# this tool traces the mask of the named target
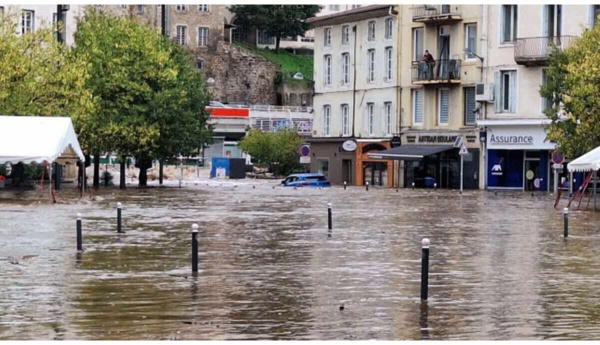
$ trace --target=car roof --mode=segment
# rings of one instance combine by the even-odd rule
[[[302,173],[298,174],[292,174],[288,176],[291,177],[293,176],[296,177],[324,177],[324,175],[319,173]]]

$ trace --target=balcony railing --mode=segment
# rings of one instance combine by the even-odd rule
[[[460,78],[461,60],[453,59],[444,59],[435,61],[435,63],[427,63],[424,61],[414,61],[412,64],[412,82],[418,84],[431,84],[454,83],[460,83]]]
[[[541,37],[519,38],[515,41],[514,58],[516,63],[528,66],[536,66],[547,65],[549,58],[551,52],[555,49],[563,50],[570,46],[576,37],[574,36],[557,36],[553,37]]]
[[[441,24],[445,22],[462,21],[462,15],[460,11],[460,6],[454,5],[420,5],[413,7],[413,22],[429,22],[433,23],[433,22]]]

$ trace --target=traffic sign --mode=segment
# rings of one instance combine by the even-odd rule
[[[457,136],[452,146],[456,148],[464,146],[463,141],[463,137],[461,136]]]
[[[552,160],[554,164],[562,164],[564,161],[564,156],[560,154],[557,150],[554,150],[552,154]]]
[[[459,154],[459,155],[464,156],[464,155],[468,155],[469,153],[465,145],[463,144],[460,149]]]
[[[551,166],[555,169],[558,169],[559,170],[564,168],[564,165],[562,164],[554,164]]]
[[[310,147],[307,145],[303,145],[301,148],[300,153],[301,151],[301,155],[305,157],[310,155]]]

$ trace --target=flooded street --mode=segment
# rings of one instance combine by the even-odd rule
[[[569,240],[563,240],[563,213],[552,208],[553,196],[514,192],[467,191],[461,195],[449,190],[372,189],[367,192],[360,187],[296,190],[279,187],[279,181],[247,180],[185,186],[185,188],[99,189],[98,200],[77,199],[70,186],[58,194],[70,204],[51,205],[46,202],[34,204],[37,192],[30,191],[11,199],[0,193],[0,340],[61,339],[140,340],[303,339],[600,339],[600,244],[599,213],[571,211]],[[429,302],[420,302],[421,239],[431,239]],[[199,276],[191,276],[191,223],[199,223]],[[75,220],[77,212],[83,214],[83,253],[76,254]],[[124,234],[116,234],[116,204],[123,202]],[[327,202],[333,204],[333,231],[327,231]]]

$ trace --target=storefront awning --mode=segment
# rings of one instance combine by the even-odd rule
[[[371,152],[367,154],[369,158],[377,159],[398,160],[420,160],[427,156],[442,152],[453,149],[453,146],[447,146],[425,145],[420,146],[416,145],[406,145],[382,151],[376,152]]]

